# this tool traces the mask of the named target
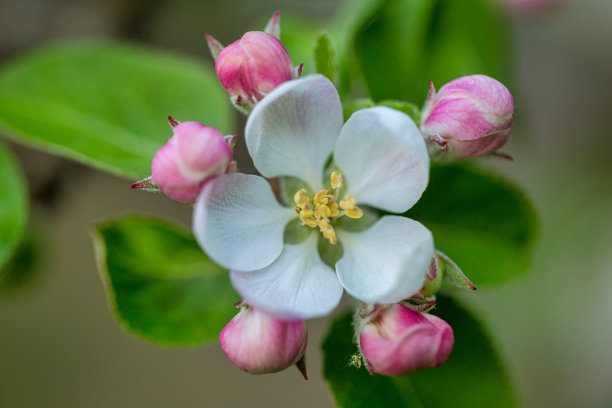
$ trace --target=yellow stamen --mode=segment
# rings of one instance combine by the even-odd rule
[[[331,189],[321,190],[315,193],[311,200],[308,196],[306,190],[302,189],[296,192],[294,196],[295,206],[296,211],[302,224],[312,228],[318,227],[324,238],[328,240],[333,246],[337,241],[335,230],[332,224],[334,218],[345,215],[352,219],[361,218],[363,214],[362,210],[357,206],[355,198],[349,195],[338,204],[336,195],[338,192],[334,194],[334,190],[340,189],[343,184],[343,174],[335,171],[331,175]]]
[[[333,196],[331,195],[329,190],[319,190],[314,196],[313,202],[317,205],[326,205],[329,203],[330,199],[333,200]]]
[[[357,206],[356,207],[356,202],[355,198],[350,195],[346,195],[344,200],[340,201],[340,208],[344,209],[344,214],[353,219],[357,219],[362,217],[363,213],[361,209]]]
[[[319,220],[318,225],[324,237],[325,238],[329,240],[329,241],[332,245],[336,243],[337,242],[334,228],[325,220]]]
[[[341,173],[334,171],[331,174],[331,188],[334,189],[338,189],[342,187],[343,183],[343,177],[342,173]]]
[[[345,215],[350,218],[353,219],[358,219],[362,217],[363,215],[363,213],[361,209],[357,207],[353,208],[355,209],[347,210],[345,211]]]
[[[309,199],[307,195],[307,191],[304,189],[302,189],[297,192],[296,192],[294,196],[294,200],[297,206],[301,208],[303,208],[309,201]]]

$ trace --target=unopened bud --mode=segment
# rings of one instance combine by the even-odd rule
[[[283,82],[293,79],[294,75],[294,68],[290,57],[287,51],[280,41],[273,35],[265,32],[257,31],[252,31],[244,34],[241,39],[225,47],[217,57],[215,67],[218,77],[222,85],[230,95],[232,101],[236,107],[248,113],[258,101]]]
[[[430,81],[430,91],[422,113],[421,126],[421,131],[426,140],[432,158],[443,159],[468,158],[492,153],[504,145],[510,135],[513,119],[514,102],[511,94],[505,86],[496,80],[484,75],[472,75],[456,79],[446,84],[436,93],[433,85]]]
[[[222,330],[219,337],[221,346],[228,359],[237,367],[246,372],[253,374],[275,373],[282,370],[294,364],[298,364],[298,368],[305,376],[305,370],[302,358],[307,345],[307,330],[303,320],[286,321],[267,314],[250,306],[240,304],[241,310]]]
[[[173,127],[174,134],[163,147],[158,150],[153,159],[151,182],[159,188],[162,192],[175,201],[184,202],[194,202],[202,187],[210,177],[226,172],[232,158],[232,150],[221,133],[217,130],[197,122],[187,122],[177,123]]]
[[[430,314],[413,311],[399,303],[388,306],[376,306],[372,312],[360,323],[359,344],[367,369],[373,374],[379,374],[395,376],[407,375],[421,369],[436,367],[444,363],[451,352],[454,342],[453,330],[444,320]]]

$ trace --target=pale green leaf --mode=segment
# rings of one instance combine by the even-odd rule
[[[66,42],[48,46],[16,58],[0,69],[0,128],[16,141],[120,175],[136,179],[150,175],[151,161],[157,149],[163,145],[172,134],[166,118],[171,115],[180,121],[194,120],[230,133],[232,113],[228,97],[210,68],[197,61],[146,47],[112,42],[91,40]]]
[[[335,81],[335,76],[337,69],[334,51],[332,47],[331,41],[327,33],[322,33],[317,39],[314,50],[314,57],[316,72],[317,72],[325,76],[333,82]]]

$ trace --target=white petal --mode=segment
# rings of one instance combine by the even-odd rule
[[[279,255],[283,247],[283,233],[287,222],[296,216],[293,210],[279,205],[268,182],[262,177],[237,173],[220,175],[209,181],[200,194],[194,207],[193,228],[195,236],[206,253],[215,261],[224,267],[248,271],[262,268],[273,262]]]
[[[358,204],[368,204],[392,212],[401,213],[412,207],[419,199],[427,186],[429,175],[429,158],[424,140],[414,122],[406,115],[398,111],[384,107],[375,107],[358,111],[351,116],[342,129],[334,151],[334,160],[342,171],[347,181],[349,193],[355,197]]]
[[[332,83],[322,75],[312,75],[305,78],[286,82],[278,87],[257,104],[248,119],[245,132],[246,144],[255,166],[264,177],[291,176],[307,181],[314,190],[322,189],[322,175],[324,164],[334,148],[343,121],[342,108],[338,94]]]
[[[395,303],[407,298],[420,290],[424,283],[426,274],[434,254],[433,235],[421,224],[408,218],[397,216],[385,216],[367,230],[357,233],[350,233],[337,229],[338,238],[344,249],[343,257],[336,263],[336,270],[340,281],[349,294],[367,303]]]
[[[231,278],[233,285],[248,303],[278,317],[295,318],[305,319],[323,316],[331,312],[339,303],[343,290],[334,271],[321,260],[317,250],[317,244],[318,234],[312,233],[304,242],[294,245],[286,244],[279,258],[268,266],[257,271],[245,272],[231,271]]]

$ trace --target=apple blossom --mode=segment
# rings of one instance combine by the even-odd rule
[[[338,94],[332,83],[320,74],[282,84],[257,104],[248,119],[245,132],[246,144],[255,166],[264,177],[291,177],[297,179],[298,187],[292,191],[294,202],[291,207],[279,204],[269,184],[263,177],[237,173],[221,175],[207,183],[197,200],[194,211],[193,228],[198,242],[212,259],[230,270],[233,285],[248,303],[266,312],[280,317],[309,318],[326,315],[337,306],[344,289],[353,296],[367,303],[395,303],[421,290],[434,252],[432,235],[422,224],[399,215],[384,215],[367,228],[356,231],[345,226],[357,223],[369,206],[393,213],[404,213],[416,203],[427,186],[429,174],[429,159],[424,141],[415,124],[407,115],[387,107],[377,107],[356,111],[343,126],[342,108]],[[301,242],[284,242],[285,227],[294,219],[307,234]],[[342,254],[338,261],[325,263],[318,252],[319,241],[326,246],[341,245]],[[335,169],[325,183],[325,167],[332,152]]]

